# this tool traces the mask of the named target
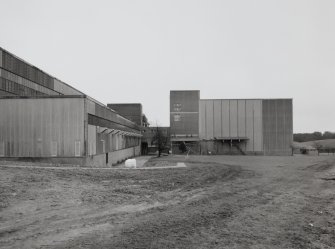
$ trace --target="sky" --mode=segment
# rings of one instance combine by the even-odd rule
[[[294,132],[335,131],[335,0],[187,0],[96,0],[92,1],[78,0],[0,0],[0,46],[57,78],[71,85],[103,103],[142,103],[143,111],[153,125],[169,126],[169,90],[200,90],[200,98],[293,98]]]

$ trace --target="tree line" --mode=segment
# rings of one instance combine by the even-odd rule
[[[335,139],[335,132],[326,131],[322,133],[317,131],[316,132],[310,133],[297,133],[293,135],[293,140],[296,142],[303,142],[319,140],[331,139]]]

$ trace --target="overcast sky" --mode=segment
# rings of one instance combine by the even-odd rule
[[[96,99],[104,103],[142,103],[144,112],[151,122],[169,126],[169,90],[200,90],[201,98],[293,98],[294,112],[294,132],[335,131],[335,0],[329,0],[205,0],[201,1],[191,0],[162,1],[156,0],[82,1],[59,0],[51,1],[0,0],[0,46]]]

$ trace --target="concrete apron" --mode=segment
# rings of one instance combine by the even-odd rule
[[[5,165],[7,164],[0,165],[0,167],[22,168],[41,169],[49,169],[70,170],[76,169],[85,170],[137,170],[156,169],[160,169],[179,168],[183,168],[187,167],[184,163],[180,162],[178,162],[176,166],[171,166],[149,167],[144,167],[144,164],[152,157],[150,156],[141,156],[135,158],[136,160],[136,168],[127,168],[126,169],[124,161],[123,163],[113,167],[82,167],[74,165],[75,166],[51,166],[19,165],[9,165],[11,164]]]

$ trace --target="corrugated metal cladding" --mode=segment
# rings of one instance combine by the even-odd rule
[[[33,82],[19,76],[1,68],[0,69],[0,89],[7,91],[15,95],[24,96],[31,96],[52,95],[59,95],[59,93],[52,90],[43,86],[37,84]]]
[[[66,157],[84,156],[85,152],[84,143],[84,98],[48,98],[32,99],[20,98],[18,99],[0,99],[0,111],[1,115],[0,124],[0,156],[9,157],[49,157],[53,156]]]
[[[186,113],[177,114],[173,113],[174,114],[170,114],[171,131],[171,135],[177,136],[183,136],[183,137],[187,136],[191,136],[198,137],[199,132],[198,125],[198,114]],[[178,119],[175,118],[180,118]]]
[[[133,122],[125,118],[113,111],[107,107],[97,103],[90,99],[87,99],[87,110],[88,114],[90,114],[96,117],[97,118],[91,117],[92,120],[100,120],[96,122],[105,124],[111,122],[122,127],[130,129],[139,133],[139,127]],[[97,125],[99,124],[94,124]]]
[[[176,137],[181,136],[192,136],[198,137],[199,131],[199,105],[200,91],[170,91],[170,119],[171,135]]]
[[[199,107],[199,139],[210,140],[225,138],[248,138],[247,142],[241,143],[241,149],[247,152],[260,152],[263,150],[262,125],[262,100],[248,100],[244,99],[236,100],[237,99],[229,100],[217,100],[200,100]]]
[[[0,96],[16,96],[14,94],[1,90],[0,91]]]
[[[138,136],[130,135],[124,135],[124,132],[129,132],[133,134],[135,133],[139,135],[140,131],[139,127],[131,121],[126,119],[105,106],[103,106],[91,99],[86,99],[86,103],[88,116],[88,155],[97,155],[111,152],[125,149],[138,146],[140,142],[140,138]]]
[[[3,54],[1,47],[0,49],[0,67],[2,67],[2,56],[3,58],[2,52]]]
[[[2,90],[10,92],[16,95],[23,96],[30,96],[53,95],[83,95],[80,91],[53,77],[45,73],[41,70],[27,63],[21,59],[4,50],[0,49],[0,67],[2,67],[1,71],[2,83],[0,86]]]
[[[59,80],[55,78],[54,79],[54,90],[64,95],[84,95],[81,92]]]
[[[116,104],[107,104],[108,107],[114,110],[121,115],[126,118],[130,120],[140,126],[142,126],[142,105],[137,103],[120,104],[114,103]]]
[[[97,155],[125,149],[132,147],[138,146],[140,143],[140,137],[135,137],[131,135],[126,135],[121,132],[126,131],[121,128],[121,130],[111,130],[112,128],[107,129],[106,127],[97,126],[97,125],[88,124],[88,141],[87,139],[88,147],[88,155]]]
[[[39,69],[35,67],[28,64],[7,52],[6,51],[2,51],[2,67],[7,70],[16,74],[22,77],[37,83],[48,88],[53,89],[54,89],[54,85],[53,78]]]
[[[292,99],[274,99],[272,100],[263,100],[263,125],[264,147],[264,155],[292,155],[291,147],[293,139],[293,120]]]

